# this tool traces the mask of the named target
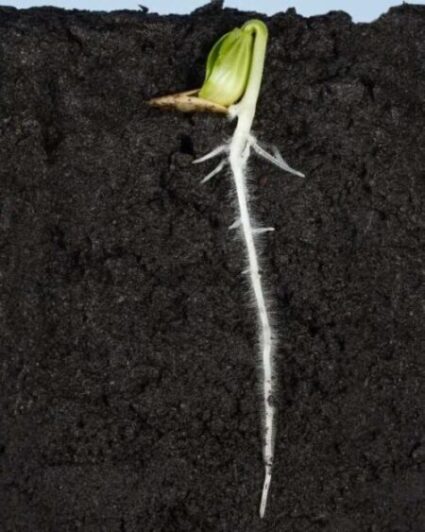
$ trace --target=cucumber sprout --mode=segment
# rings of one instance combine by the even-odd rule
[[[254,225],[249,208],[247,182],[247,165],[251,149],[259,156],[283,170],[304,178],[302,173],[291,168],[285,161],[275,146],[271,155],[259,143],[251,132],[262,79],[268,36],[267,26],[261,21],[254,19],[246,22],[241,28],[237,28],[221,37],[212,48],[207,61],[205,81],[201,89],[153,99],[148,103],[160,107],[173,107],[185,111],[211,111],[225,113],[231,119],[237,118],[237,125],[230,141],[215,148],[207,154],[192,162],[200,163],[221,155],[225,156],[214,170],[202,179],[203,184],[208,181],[228,165],[236,191],[238,210],[238,217],[229,229],[240,229],[245,245],[248,267],[245,271],[250,276],[250,285],[254,298],[258,315],[260,343],[260,373],[262,408],[263,459],[265,470],[259,513],[262,519],[265,514],[273,467],[276,418],[276,412],[274,355],[276,346],[274,330],[271,323],[269,304],[265,296],[264,285],[260,270],[256,236],[267,231],[274,231],[273,227],[261,227]]]

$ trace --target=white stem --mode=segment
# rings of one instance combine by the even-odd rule
[[[274,371],[273,366],[273,334],[261,279],[258,256],[254,239],[254,233],[249,212],[248,195],[246,184],[246,168],[250,150],[250,133],[255,113],[257,101],[261,83],[267,39],[267,35],[255,39],[251,68],[251,75],[243,99],[230,110],[230,115],[238,117],[237,125],[230,144],[229,156],[230,166],[235,185],[240,215],[241,227],[246,247],[251,284],[257,308],[260,326],[261,372],[261,380],[263,411],[263,458],[265,469],[265,474],[259,513],[262,519],[265,514],[272,472],[272,467],[274,455],[275,411],[273,392]],[[252,31],[262,31],[255,26]]]
[[[275,378],[273,361],[274,351],[274,335],[270,321],[269,312],[261,279],[261,273],[254,235],[274,230],[274,227],[253,227],[250,217],[246,170],[251,148],[260,156],[284,170],[303,177],[302,173],[293,169],[284,161],[276,147],[272,156],[258,144],[251,132],[262,78],[267,40],[267,27],[260,21],[254,20],[246,22],[242,29],[252,32],[255,36],[248,83],[242,101],[228,108],[229,119],[238,118],[237,125],[230,143],[221,145],[194,162],[202,162],[226,152],[235,186],[239,211],[239,216],[228,229],[241,228],[246,248],[248,267],[243,273],[249,274],[258,314],[260,329],[262,412],[263,430],[263,459],[265,470],[259,513],[261,519],[265,515],[271,479],[274,456],[275,424],[276,411],[274,393]],[[223,160],[203,181],[207,181],[222,169],[225,164]]]
[[[274,439],[275,429],[274,425],[275,409],[273,402],[273,335],[270,323],[269,314],[259,271],[259,261],[254,239],[254,230],[251,223],[248,204],[248,195],[246,185],[246,166],[249,149],[249,135],[253,118],[253,114],[250,107],[240,104],[237,111],[238,123],[230,145],[230,165],[236,189],[241,227],[246,247],[251,284],[256,302],[261,331],[260,347],[261,351],[261,368],[262,372],[261,381],[263,408],[264,437],[263,446],[263,457],[265,468],[265,476],[260,507],[260,517],[264,517],[267,501],[272,472],[272,466],[274,454]]]

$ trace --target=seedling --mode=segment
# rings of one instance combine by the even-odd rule
[[[207,154],[192,162],[201,163],[218,156],[224,156],[216,168],[203,178],[202,183],[207,182],[228,165],[236,191],[238,210],[238,216],[230,228],[240,230],[245,244],[248,267],[245,271],[248,275],[258,314],[260,347],[260,373],[262,408],[263,445],[263,458],[265,470],[259,513],[262,519],[265,514],[273,468],[276,415],[274,354],[276,346],[274,330],[271,323],[269,304],[266,298],[257,249],[257,236],[268,231],[274,231],[274,227],[261,227],[254,224],[249,209],[247,182],[247,164],[252,149],[255,154],[283,170],[304,178],[302,173],[295,170],[287,164],[275,146],[272,155],[262,147],[251,131],[262,79],[268,36],[267,26],[261,20],[250,20],[241,27],[233,30],[220,38],[209,53],[204,84],[200,89],[153,99],[148,103],[160,107],[173,107],[183,111],[211,111],[225,114],[231,119],[237,118],[237,125],[230,141],[220,145]]]

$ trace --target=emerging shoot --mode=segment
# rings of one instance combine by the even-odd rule
[[[207,61],[205,81],[199,92],[199,96],[204,99],[217,103],[226,107],[238,101],[244,93],[248,80],[250,67],[253,38],[252,33],[243,29],[236,28],[218,40],[210,52]]]
[[[260,349],[260,374],[263,430],[263,459],[265,471],[259,511],[261,519],[265,514],[273,468],[276,415],[275,380],[274,360],[275,337],[270,318],[269,304],[266,299],[257,249],[257,235],[275,229],[271,227],[262,227],[254,226],[249,208],[247,184],[247,165],[251,149],[259,156],[283,170],[304,178],[302,173],[291,168],[285,161],[275,146],[272,155],[262,147],[251,132],[262,79],[268,36],[267,26],[261,20],[250,20],[241,27],[235,29],[221,37],[213,47],[208,57],[205,80],[202,89],[154,99],[148,103],[160,107],[173,107],[185,111],[209,111],[225,113],[232,119],[237,117],[237,125],[230,141],[215,148],[209,153],[193,162],[200,163],[221,155],[225,156],[214,170],[212,170],[201,182],[207,182],[228,165],[234,183],[238,206],[238,214],[236,220],[228,229],[240,229],[245,245],[248,268],[243,272],[249,275],[251,288],[258,314]]]

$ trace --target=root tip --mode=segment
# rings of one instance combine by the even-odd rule
[[[269,490],[271,479],[271,468],[267,465],[266,468],[263,487],[262,492],[260,505],[259,512],[259,516],[262,520],[263,519],[265,515],[268,499]]]

